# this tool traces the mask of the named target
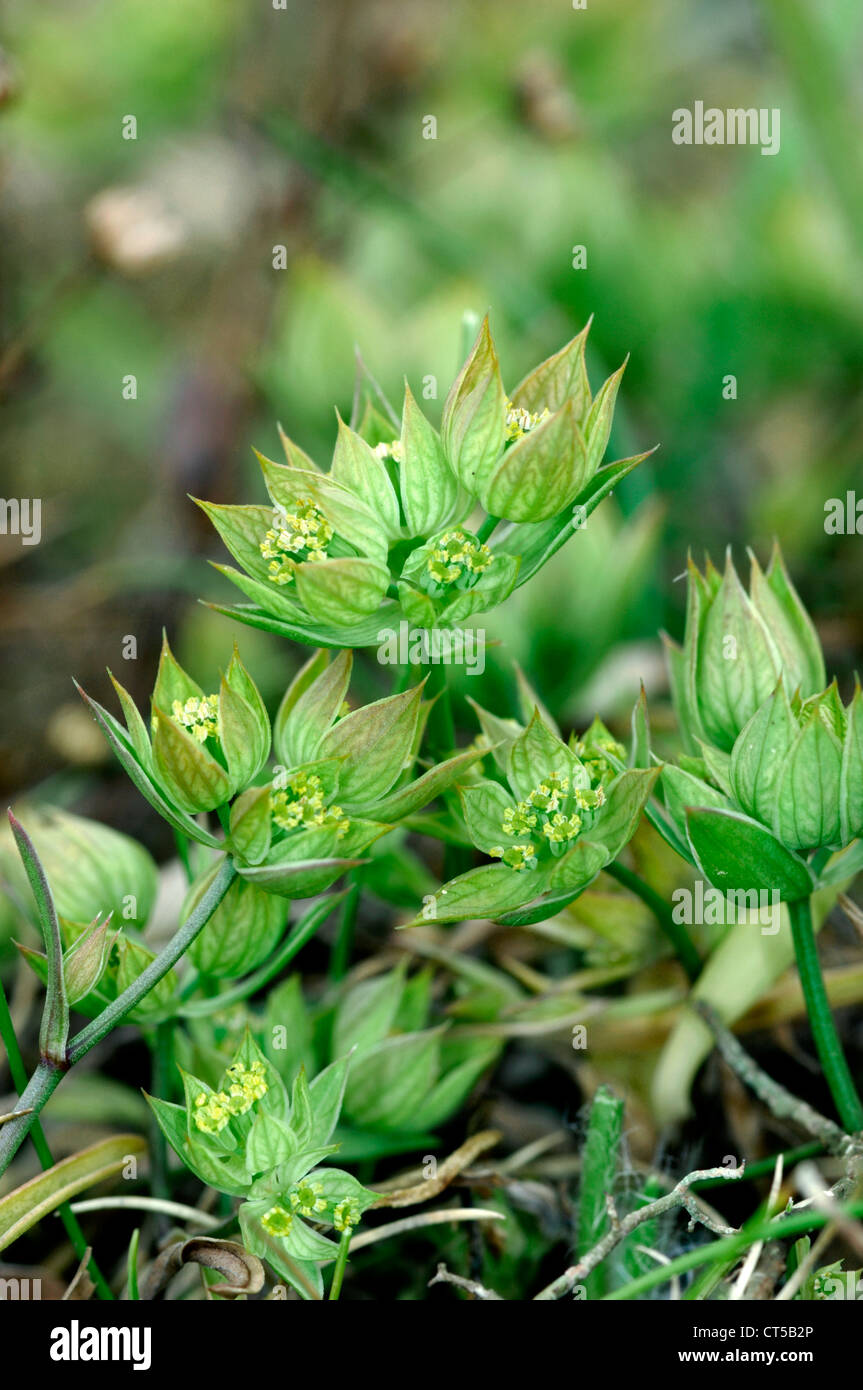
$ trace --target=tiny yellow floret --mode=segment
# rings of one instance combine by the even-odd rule
[[[290,512],[280,506],[274,509],[272,523],[258,547],[264,559],[269,560],[268,579],[281,586],[292,582],[298,563],[323,560],[333,536],[333,528],[323,512],[311,498],[299,498]]]

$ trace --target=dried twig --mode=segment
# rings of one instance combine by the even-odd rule
[[[437,1166],[434,1174],[416,1184],[383,1193],[374,1204],[374,1208],[410,1206],[426,1202],[438,1195],[482,1153],[496,1145],[502,1137],[498,1130],[484,1130],[474,1135]]]
[[[729,1295],[729,1301],[738,1301],[743,1299],[762,1253],[765,1242],[761,1240],[756,1242],[749,1250],[739,1275]],[[783,1170],[783,1158],[781,1154],[777,1157],[765,1214],[769,1216],[774,1215],[782,1180]]]
[[[62,1301],[87,1301],[91,1296],[97,1287],[90,1276],[89,1267],[92,1254],[92,1248],[88,1246],[85,1250],[74,1276],[62,1296]]]
[[[624,1239],[641,1225],[673,1209],[683,1206],[688,1209],[692,1221],[702,1221],[702,1213],[694,1201],[690,1207],[691,1196],[689,1189],[693,1183],[715,1179],[737,1179],[743,1176],[744,1164],[735,1169],[717,1168],[694,1171],[687,1175],[666,1195],[635,1210],[614,1224],[601,1241],[571,1267],[538,1294],[534,1301],[554,1300],[564,1296],[585,1279],[608,1255]],[[736,1233],[730,1228],[725,1228],[724,1234]],[[716,1224],[706,1222],[714,1229]]]
[[[421,1213],[372,1229],[354,1237],[351,1243],[352,1253],[358,1249],[398,1235],[431,1226],[456,1222],[487,1220],[501,1221],[506,1219],[501,1212],[479,1208],[445,1208],[438,1210]]]
[[[168,1200],[143,1196],[113,1197],[87,1199],[70,1204],[72,1211],[76,1213],[104,1210],[137,1210],[154,1212],[174,1217],[181,1221],[193,1223],[200,1226],[203,1230],[213,1230],[226,1224],[225,1216],[214,1217],[196,1208]]]
[[[465,1278],[448,1271],[445,1264],[439,1262],[436,1274],[428,1283],[428,1288],[440,1283],[449,1284],[464,1290],[480,1301],[504,1301],[496,1291],[487,1288],[477,1281]]]
[[[757,1065],[711,1007],[702,1000],[692,1000],[693,1006],[713,1033],[718,1050],[725,1061],[740,1078],[764,1103],[775,1117],[794,1121],[806,1132],[819,1139],[831,1153],[846,1154],[854,1147],[854,1140],[836,1124],[775,1081]]]

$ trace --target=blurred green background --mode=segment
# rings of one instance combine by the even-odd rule
[[[161,625],[206,686],[226,659],[234,636],[271,702],[298,663],[298,653],[213,614],[196,599],[225,600],[229,586],[202,559],[224,557],[187,493],[224,501],[264,500],[250,446],[277,457],[277,421],[325,466],[334,442],[334,407],[350,413],[356,344],[387,393],[437,377],[437,413],[459,362],[462,313],[488,309],[508,385],[594,317],[588,361],[594,386],[629,353],[610,457],[661,445],[546,570],[488,623],[499,646],[483,681],[462,679],[464,690],[507,713],[515,657],[564,723],[628,710],[643,676],[659,724],[667,698],[656,630],[681,631],[685,552],[766,551],[777,534],[835,668],[847,682],[863,648],[863,549],[856,537],[824,535],[824,501],[860,486],[863,343],[863,181],[860,150],[863,12],[857,0],[617,0],[523,4],[389,0],[273,5],[271,0],[52,0],[7,2],[0,59],[2,342],[3,496],[42,498],[42,544],[0,535],[0,778],[7,796],[31,785],[153,840],[155,819],[110,765],[72,689],[71,675],[105,699],[109,664],[142,701],[152,685]],[[781,109],[781,152],[768,158],[756,147],[673,145],[671,111],[694,104]],[[386,675],[368,660],[357,693]],[[123,660],[126,636],[137,637],[137,660]],[[573,247],[586,247],[587,268],[573,269]],[[723,378],[736,376],[737,399],[723,398]],[[285,247],[285,269],[274,269],[274,247]]]

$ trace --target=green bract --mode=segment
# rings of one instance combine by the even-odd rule
[[[427,713],[419,686],[351,711],[344,706],[352,667],[352,654],[342,651],[331,662],[329,652],[321,650],[306,663],[287,691],[274,722],[274,747],[278,762],[270,784],[248,790],[232,807],[229,842],[241,878],[267,892],[303,898],[325,890],[346,870],[361,862],[359,856],[395,822],[421,808],[445,790],[480,754],[474,749],[430,768],[414,781],[410,777]]]
[[[228,978],[246,973],[265,957],[282,936],[288,918],[284,909],[265,901],[267,893],[297,899],[322,892],[348,869],[362,863],[362,854],[395,823],[437,798],[481,755],[477,749],[461,753],[411,779],[428,711],[419,686],[351,711],[345,703],[352,665],[351,653],[315,653],[292,682],[279,708],[273,733],[277,765],[265,772],[270,746],[270,724],[260,696],[235,651],[217,697],[205,695],[177,664],[165,639],[153,700],[152,744],[144,722],[127,692],[115,681],[127,721],[125,730],[107,711],[85,696],[131,779],[166,820],[188,838],[231,853],[240,878],[192,948],[192,958],[205,975]],[[221,841],[194,818],[192,812],[226,808],[227,838]],[[218,860],[195,884],[184,908],[189,915],[218,872]]]
[[[144,971],[155,960],[155,955],[134,932],[118,932],[112,919],[97,918],[87,926],[61,918],[59,923],[63,948],[63,969],[68,1002],[75,1005],[76,1011],[88,1017],[95,1017]],[[157,1023],[175,1013],[178,980],[175,972],[171,969],[128,1014],[129,1020],[143,1024]],[[48,961],[44,953],[19,945],[19,951],[43,982],[48,979]]]
[[[158,885],[158,869],[148,852],[133,839],[100,823],[48,806],[34,806],[26,811],[28,831],[50,881],[59,917],[77,925],[78,933],[99,914],[106,918],[112,915],[116,924],[142,928],[150,916]],[[7,826],[0,830],[0,875],[13,890],[17,901],[29,909],[31,898],[25,874]]]
[[[444,885],[416,924],[426,918],[446,922],[488,916],[523,923],[542,921],[573,900],[622,849],[634,832],[659,770],[635,768],[615,771],[625,751],[597,718],[581,739],[563,740],[537,707],[527,728],[512,720],[503,721],[478,710],[485,737],[497,744],[494,755],[503,779],[475,781],[460,791],[466,829],[472,843],[498,862],[474,869]]]
[[[834,683],[826,691],[805,700],[788,697],[783,680],[751,718],[734,743],[730,756],[720,760],[714,753],[700,765],[693,758],[688,769],[665,765],[661,774],[666,804],[679,830],[686,835],[692,856],[715,886],[732,890],[770,890],[791,902],[812,894],[820,876],[810,861],[816,851],[841,851],[863,835],[863,709],[859,685],[848,707],[843,706]]]
[[[573,504],[595,475],[604,455],[611,429],[615,401],[624,366],[611,376],[592,400],[585,363],[586,328],[564,348],[528,374],[508,398],[502,382],[497,356],[486,318],[470,354],[451,389],[444,406],[441,435],[447,459],[464,488],[493,516],[517,522],[541,522]]]
[[[777,544],[765,575],[752,554],[749,595],[745,592],[729,555],[722,576],[708,560],[703,576],[689,560],[686,624],[683,648],[666,639],[674,700],[687,749],[693,753],[705,741],[729,753],[737,735],[774,688],[781,674],[790,693],[798,691],[804,698],[824,688],[825,678],[823,657],[815,629],[790,580]]]
[[[217,693],[208,694],[177,664],[165,636],[153,695],[149,729],[127,691],[112,677],[126,720],[125,730],[109,712],[81,692],[131,780],[165,820],[186,837],[216,848],[219,841],[193,819],[197,813],[219,809],[256,779],[268,758],[271,738],[269,719],[257,688],[239,658],[236,646]]]
[[[237,978],[253,970],[267,958],[279,943],[287,927],[290,909],[288,899],[264,891],[239,877],[232,884],[223,900],[189,949],[189,958],[197,970],[206,978]],[[193,885],[186,896],[180,916],[182,923],[198,904],[218,872],[217,863]]]
[[[441,433],[427,420],[407,386],[400,423],[386,402],[387,415],[367,404],[354,430],[340,419],[330,472],[326,473],[282,433],[286,464],[258,455],[269,497],[268,505],[230,506],[199,502],[240,568],[217,566],[246,596],[250,603],[223,610],[243,622],[309,643],[331,646],[365,646],[379,642],[381,629],[402,619],[421,627],[447,626],[496,606],[540,567],[579,528],[590,511],[644,455],[600,468],[610,432],[622,367],[591,397],[584,357],[587,329],[527,376],[507,398],[486,319],[444,406]],[[478,538],[471,520],[483,508],[488,522],[473,524],[490,537],[500,519],[512,524],[497,531],[494,545]]]
[[[338,1119],[348,1074],[348,1059],[344,1057],[322,1072],[309,1087],[302,1069],[295,1078],[290,1097],[281,1078],[248,1033],[215,1089],[188,1073],[182,1073],[186,1104],[182,1106],[148,1097],[160,1128],[185,1165],[206,1185],[243,1200],[238,1215],[246,1249],[264,1259],[305,1298],[323,1296],[321,1266],[335,1258],[338,1246],[318,1228],[325,1227],[341,1232],[355,1227],[376,1196],[341,1169],[318,1166],[339,1147],[329,1142]]]
[[[824,690],[824,661],[815,631],[791,584],[777,548],[765,577],[754,560],[750,598],[744,594],[730,561],[723,580],[709,567],[704,578],[691,566],[685,649],[671,649],[672,680],[681,719],[700,742],[701,757],[683,756],[679,767],[664,765],[661,776],[665,805],[679,838],[676,846],[696,862],[713,885],[731,891],[771,891],[790,903],[809,897],[821,881],[832,880],[824,855],[846,849],[863,834],[863,719],[859,684],[846,709],[834,683]],[[731,639],[737,655],[723,659],[722,643]]]
[[[484,1038],[450,1038],[446,1027],[430,1027],[432,975],[426,968],[408,979],[403,966],[372,979],[351,983],[312,1006],[305,1000],[299,975],[292,976],[271,993],[259,1035],[271,1061],[286,1079],[304,1063],[312,1076],[333,1058],[351,1052],[351,1064],[338,1135],[346,1152],[356,1156],[411,1150],[451,1117],[502,1050],[500,1041]]]

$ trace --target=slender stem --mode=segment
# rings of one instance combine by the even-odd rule
[[[431,665],[429,669],[428,694],[437,696],[431,709],[427,727],[427,736],[429,751],[436,760],[443,760],[451,756],[455,750],[456,737],[450,690],[446,681],[446,668],[442,665]],[[472,850],[446,842],[444,854],[444,873],[446,880],[455,877],[469,869],[472,861]],[[458,811],[458,796],[451,790],[443,794],[445,803]]]
[[[442,759],[451,756],[455,747],[455,731],[450,692],[446,680],[446,668],[442,665],[429,665],[428,696],[436,696],[429,714],[427,729],[427,737],[430,750],[436,758]]]
[[[222,901],[236,876],[236,871],[230,858],[226,858],[210,886],[184,924],[167,945],[133,983],[94,1020],[72,1039],[68,1051],[69,1065],[74,1065],[94,1046],[106,1036],[164,976],[182,956],[201,931]]]
[[[38,1122],[38,1116],[62,1078],[64,1071],[60,1066],[42,1059],[38,1064],[26,1087],[19,1093],[18,1116],[0,1129],[0,1176],[5,1171],[23,1141]]]
[[[25,1093],[27,1086],[27,1076],[14,1028],[4,988],[0,980],[0,1035],[6,1049],[12,1082],[19,1095]],[[83,1261],[87,1248],[87,1241],[79,1222],[68,1204],[64,1202],[57,1210],[78,1259]],[[43,1172],[54,1166],[54,1159],[40,1122],[34,1119],[31,1135],[32,1141]],[[113,1300],[113,1295],[92,1254],[88,1263],[88,1269],[101,1300]]]
[[[671,945],[679,961],[691,982],[696,981],[701,972],[701,960],[683,924],[675,921],[672,910],[660,895],[638,875],[618,862],[614,862],[606,866],[605,872],[636,895],[650,908]]]
[[[332,948],[329,971],[330,977],[333,981],[341,981],[347,973],[352,950],[360,893],[360,884],[354,881],[351,886],[343,905],[337,936]]]
[[[151,1051],[151,1080],[152,1094],[167,1101],[172,1100],[171,1087],[173,1072],[173,1046],[172,1037],[174,1024],[170,1021],[164,1021],[157,1024],[148,1038]],[[170,1197],[167,1144],[163,1133],[153,1113],[150,1126],[151,1182],[153,1194],[158,1198]]]
[[[819,962],[809,899],[802,899],[788,904],[798,970],[817,1052],[841,1122],[846,1132],[853,1135],[863,1131],[863,1108],[846,1060],[831,1011]]]
[[[191,862],[190,853],[190,846],[188,838],[180,831],[175,829],[174,836],[179,859],[183,867],[187,880],[190,885],[194,882],[194,873]]]
[[[342,1233],[336,1259],[332,1283],[329,1294],[329,1301],[337,1301],[340,1295],[353,1232],[353,1228],[348,1226]]]
[[[19,1100],[20,1109],[30,1111],[0,1128],[0,1176],[4,1172],[68,1068],[78,1062],[94,1046],[104,1038],[167,973],[201,931],[227,892],[236,875],[232,860],[226,858],[209,888],[183,926],[137,979],[94,1020],[78,1033],[69,1046],[66,1067],[42,1059]]]
[[[500,519],[494,516],[488,515],[482,523],[477,532],[477,539],[482,543],[487,542],[499,523]]]

